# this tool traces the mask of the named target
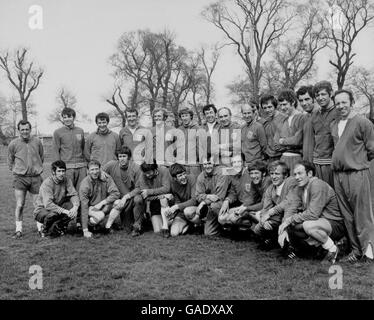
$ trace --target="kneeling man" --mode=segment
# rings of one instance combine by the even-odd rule
[[[43,181],[38,194],[35,204],[34,217],[37,222],[39,235],[43,237],[46,235],[54,237],[62,235],[66,232],[68,224],[70,221],[76,218],[78,210],[80,204],[78,194],[73,185],[72,181],[66,177],[66,165],[64,161],[59,160],[52,163],[51,167],[52,175]]]
[[[298,185],[295,189],[293,206],[294,204],[298,212],[289,216],[285,215],[282,223],[279,228],[279,239],[280,245],[288,237],[290,246],[289,246],[287,254],[290,259],[296,256],[296,245],[299,240],[305,240],[309,245],[320,246],[326,251],[325,260],[335,264],[339,249],[333,241],[338,241],[344,236],[345,228],[342,214],[339,209],[336,194],[329,184],[314,176],[316,171],[314,165],[304,160],[296,163],[294,172]]]
[[[112,178],[104,172],[101,172],[101,166],[99,161],[95,160],[91,160],[88,164],[88,174],[82,181],[79,190],[79,195],[81,203],[82,226],[84,235],[84,237],[88,238],[92,237],[92,233],[88,229],[88,220],[91,226],[95,226],[100,223],[104,223],[105,216],[109,214],[114,202],[120,197],[120,193]]]

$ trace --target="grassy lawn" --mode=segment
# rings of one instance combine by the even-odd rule
[[[342,264],[343,276],[343,289],[329,289],[329,267],[318,262],[305,260],[286,261],[280,257],[276,251],[268,252],[259,251],[256,244],[247,239],[237,241],[226,238],[208,238],[198,235],[189,235],[173,239],[164,239],[150,232],[134,239],[123,232],[117,232],[113,235],[87,240],[81,237],[69,236],[58,239],[41,239],[37,236],[35,223],[32,218],[32,206],[29,196],[24,213],[24,239],[15,241],[11,237],[14,231],[14,197],[11,185],[11,175],[3,164],[0,168],[0,275],[0,299],[374,299],[374,266],[356,267]],[[43,272],[43,290],[33,290],[29,289],[29,269],[30,265],[41,265]]]

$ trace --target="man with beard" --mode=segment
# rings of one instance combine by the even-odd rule
[[[101,166],[100,162],[96,160],[91,160],[88,164],[88,176],[84,178],[80,186],[79,193],[81,204],[82,225],[84,237],[91,238],[92,234],[88,229],[88,221],[91,227],[95,228],[105,222],[105,218],[111,210],[114,202],[120,197],[120,193],[116,185],[111,177],[100,170]]]
[[[107,233],[111,233],[111,227],[114,221],[120,216],[121,224],[127,231],[132,231],[132,236],[136,236],[140,235],[143,218],[143,210],[144,202],[142,197],[138,193],[135,187],[136,182],[140,176],[140,167],[131,160],[132,156],[131,149],[125,146],[123,146],[118,156],[118,161],[113,160],[109,162],[104,166],[103,171],[107,173],[111,176],[119,190],[121,198],[115,201],[105,226],[105,230]]]
[[[227,193],[229,180],[227,175],[223,174],[221,167],[215,166],[213,157],[209,153],[207,157],[203,156],[202,158],[203,164],[203,172],[198,176],[196,184],[196,199],[198,203],[198,207],[196,211],[196,215],[204,224],[204,234],[210,236],[218,235],[220,232],[220,226],[218,222],[218,215],[224,199]]]
[[[252,106],[248,105],[244,105],[241,109],[243,119],[246,123],[241,130],[241,141],[242,151],[245,156],[245,162],[246,166],[250,165],[259,160],[261,161],[265,159],[267,144],[267,140],[265,131],[263,125],[254,119],[255,114]]]
[[[240,225],[250,226],[252,220],[256,220],[255,212],[257,212],[262,209],[262,201],[263,195],[270,182],[269,178],[266,175],[266,166],[264,162],[260,161],[255,162],[246,168],[244,166],[244,156],[237,155],[237,156],[232,157],[232,166],[237,173],[230,176],[230,185],[228,193],[219,212],[218,220],[220,224],[227,226],[242,226]]]
[[[320,109],[315,103],[315,99],[313,86],[302,86],[296,91],[297,98],[299,102],[305,113],[305,119],[303,131],[303,160],[306,160],[310,162],[314,162],[313,161],[314,138],[312,130],[312,116]]]
[[[117,155],[121,147],[120,140],[118,134],[112,131],[108,128],[109,120],[109,115],[106,113],[100,113],[95,116],[95,121],[98,127],[96,132],[91,133],[88,137],[86,142],[85,149],[85,154],[87,161],[94,160],[99,161],[102,166],[108,162],[112,160],[117,160]]]
[[[66,165],[64,161],[58,160],[51,164],[52,175],[43,181],[37,199],[36,197],[34,214],[35,220],[44,225],[43,228],[39,233],[40,237],[49,236],[59,236],[65,234],[70,221],[76,218],[80,204],[78,194],[71,180],[66,175]]]
[[[195,195],[196,177],[192,175],[188,175],[184,166],[177,163],[171,166],[169,170],[172,178],[171,180],[170,187],[171,197],[168,197],[168,206],[160,212],[163,216],[163,220],[167,220],[170,227],[170,232],[171,236],[177,236],[186,233],[190,225],[188,221],[195,215],[197,209]]]
[[[260,122],[263,126],[266,134],[267,142],[266,155],[269,162],[275,161],[280,159],[283,153],[275,147],[274,138],[277,126],[278,125],[283,122],[286,117],[283,113],[281,113],[277,110],[278,104],[278,100],[274,96],[269,94],[266,94],[261,96],[260,100],[260,104],[264,114],[264,118],[261,118]]]
[[[374,127],[372,123],[364,117],[353,112],[354,102],[352,91],[342,89],[335,92],[333,99],[340,119],[332,122],[331,130],[335,146],[332,157],[332,166],[334,174],[334,184],[340,209],[344,217],[344,221],[347,229],[350,246],[351,251],[346,260],[352,263],[362,260],[373,263],[374,237],[374,177],[370,172],[370,163],[374,158]]]
[[[275,247],[277,243],[278,233],[278,228],[282,221],[284,214],[290,207],[288,196],[291,191],[297,186],[297,182],[294,177],[289,177],[289,169],[286,163],[281,161],[275,161],[269,164],[269,172],[272,184],[265,191],[263,199],[263,207],[260,213],[260,220],[253,230],[260,238],[260,248],[267,250],[269,250]]]
[[[335,242],[340,240],[344,236],[345,230],[344,222],[338,204],[335,192],[328,183],[314,176],[316,171],[314,165],[304,160],[295,163],[294,175],[298,185],[294,190],[293,200],[289,203],[290,207],[290,215],[285,214],[278,231],[280,245],[283,238],[283,246],[288,257],[292,259],[298,255],[304,253],[302,249],[302,244],[305,244],[322,247],[326,253],[324,260],[335,263],[339,250]],[[293,208],[297,208],[297,213]],[[288,238],[289,242],[284,241]]]
[[[23,220],[23,211],[27,192],[30,192],[33,196],[33,201],[35,202],[37,196],[42,182],[41,174],[43,170],[44,153],[41,141],[36,137],[31,137],[31,123],[28,121],[20,120],[17,125],[20,136],[17,138],[11,141],[8,147],[8,165],[13,174],[13,184],[16,202],[15,217],[16,230],[13,238],[18,239],[22,238],[23,234],[22,224]],[[37,225],[38,231],[41,231],[42,225],[38,222]]]
[[[85,144],[84,131],[79,127],[75,126],[74,122],[76,117],[76,113],[74,109],[68,108],[64,108],[61,113],[61,116],[64,126],[54,131],[53,136],[53,148],[55,153],[54,160],[63,160],[66,164],[66,177],[70,179],[73,182],[74,188],[78,189],[81,182],[87,174],[86,160],[84,156],[84,150]]]
[[[337,117],[337,112],[334,104],[331,98],[332,96],[332,87],[330,82],[325,81],[321,81],[314,86],[314,92],[316,100],[320,108],[312,117],[311,122],[312,132],[311,137],[313,138],[312,142],[314,146],[313,153],[313,160],[316,170],[316,176],[330,184],[333,188],[333,175],[331,167],[332,155],[334,147],[330,125]]]

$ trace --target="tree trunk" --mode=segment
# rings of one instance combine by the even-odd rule
[[[0,142],[4,145],[8,145],[8,142],[6,137],[3,132],[1,126],[0,128]]]
[[[374,124],[374,98],[373,98],[369,100],[369,108],[370,106],[369,113],[369,117],[370,121]]]
[[[27,113],[27,101],[22,97],[21,96],[21,100],[22,114],[22,118],[25,122],[26,121],[28,120]]]

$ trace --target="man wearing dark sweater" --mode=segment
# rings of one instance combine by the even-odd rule
[[[334,174],[334,183],[339,205],[344,218],[345,224],[347,229],[351,252],[347,257],[347,261],[354,263],[362,258],[367,261],[373,261],[374,239],[374,178],[370,172],[370,161],[374,159],[374,126],[369,120],[359,115],[353,114],[352,110],[354,103],[353,95],[350,91],[342,89],[336,92],[333,98],[338,112],[339,118],[331,124],[331,130],[334,141],[335,147],[332,157],[332,166]]]
[[[113,223],[120,215],[121,225],[128,231],[132,230],[132,236],[136,236],[140,235],[143,218],[143,214],[142,209],[144,205],[143,199],[135,188],[135,185],[140,176],[140,167],[132,161],[132,153],[130,148],[126,146],[122,146],[120,153],[118,155],[118,160],[113,160],[109,162],[104,166],[103,171],[109,174],[113,179],[119,190],[121,198],[115,201],[105,226],[107,232],[110,232]]]

